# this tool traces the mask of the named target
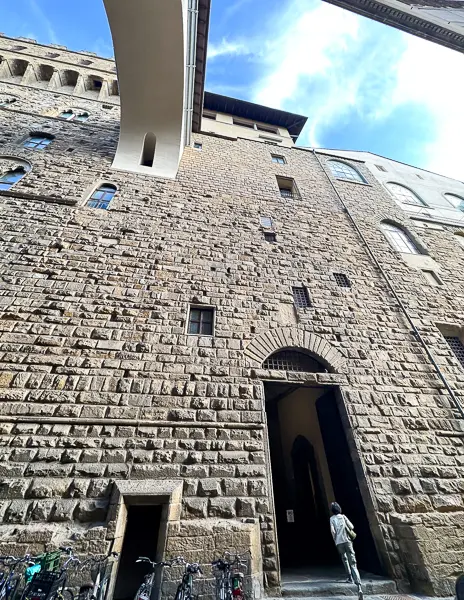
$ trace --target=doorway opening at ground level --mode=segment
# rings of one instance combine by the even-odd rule
[[[150,571],[150,565],[146,563],[136,563],[138,556],[146,556],[152,560],[156,560],[159,533],[162,511],[162,505],[129,505],[127,509],[127,520],[121,554],[119,560],[119,565],[113,598],[117,600],[132,600],[145,575]]]
[[[354,545],[359,567],[368,573],[383,574],[361,494],[344,427],[340,415],[334,390],[318,387],[311,388],[296,384],[265,382],[266,405],[280,561],[282,570],[309,568],[321,569],[342,566],[331,536],[329,525],[329,508],[331,502],[337,501],[354,524],[357,535]]]

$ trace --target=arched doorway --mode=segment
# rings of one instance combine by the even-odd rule
[[[331,501],[338,501],[355,525],[358,535],[355,546],[360,567],[367,572],[381,574],[382,570],[367,517],[346,435],[337,404],[336,388],[279,381],[264,381],[274,495],[276,524],[281,568],[285,572],[300,568],[319,569],[323,567],[334,567],[343,579],[341,563],[330,533],[329,522],[329,509]],[[288,348],[275,352],[263,361],[263,368],[291,372],[327,372],[329,367],[311,354],[299,348]]]

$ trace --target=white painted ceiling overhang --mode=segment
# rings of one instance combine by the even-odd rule
[[[104,0],[112,35],[117,68],[121,103],[121,126],[119,143],[113,164],[114,169],[168,178],[175,178],[184,146],[189,143],[192,127],[199,118],[195,113],[202,104],[204,85],[204,68],[209,18],[209,0],[139,0],[135,3],[127,0]],[[197,74],[196,69],[197,62],[201,68]]]

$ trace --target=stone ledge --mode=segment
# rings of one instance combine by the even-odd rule
[[[9,198],[26,200],[44,202],[65,205],[71,206],[75,206],[79,203],[77,199],[69,199],[57,197],[48,196],[32,194],[28,194],[23,192],[9,191],[0,191],[0,197],[4,197]]]

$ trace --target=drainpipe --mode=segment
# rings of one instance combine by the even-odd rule
[[[198,29],[198,0],[188,0],[187,19],[187,41],[186,64],[186,78],[185,87],[184,110],[184,146],[190,145],[191,141],[193,114],[196,61],[197,27]]]
[[[368,254],[381,274],[384,280],[412,329],[412,333],[422,346],[428,358],[432,364],[438,376],[444,385],[450,396],[455,407],[459,412],[462,418],[464,418],[464,409],[459,399],[449,384],[445,375],[436,361],[426,341],[421,334],[414,323],[407,310],[392,284],[391,280],[387,275],[377,259],[373,251],[359,227],[343,198],[338,191],[336,187],[324,168],[314,148],[311,150],[326,177],[339,200],[345,212],[350,220],[361,240]]]

